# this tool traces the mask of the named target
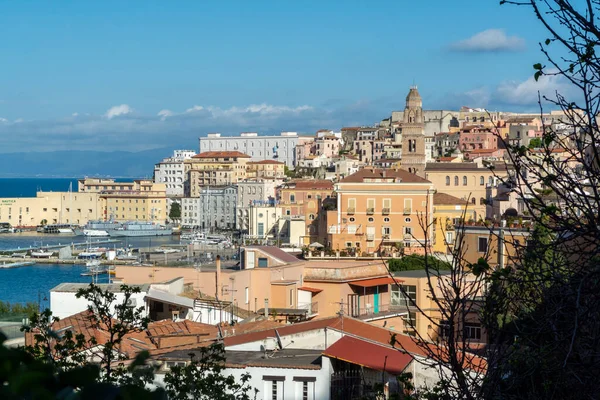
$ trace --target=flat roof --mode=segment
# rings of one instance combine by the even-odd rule
[[[237,366],[241,367],[246,366],[291,368],[308,369],[321,369],[321,350],[291,349],[282,349],[275,351],[267,351],[267,358],[264,351],[238,351],[226,350],[225,355],[226,361],[226,365],[234,367]],[[201,350],[176,350],[160,356],[160,359],[167,361],[172,360],[189,360],[191,354],[201,357]]]
[[[393,275],[399,277],[414,278],[418,278],[427,277],[427,273],[425,269],[420,270],[398,271],[393,272]],[[450,275],[451,271],[447,270],[443,270],[437,271],[431,267],[429,270],[429,275],[431,276],[435,275],[436,276],[441,276]]]
[[[62,283],[49,290],[52,292],[76,292],[80,289],[88,289],[90,285],[89,283]],[[113,284],[95,284],[103,290],[108,291],[113,293],[122,292],[121,288],[122,284],[111,283]],[[129,285],[127,286],[140,288],[141,292],[146,292],[150,289],[150,284],[143,284],[139,285]]]

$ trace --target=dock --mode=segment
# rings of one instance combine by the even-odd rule
[[[37,263],[33,261],[22,261],[20,262],[15,262],[0,264],[0,268],[8,269],[9,268],[15,268],[33,265]]]
[[[36,246],[32,245],[28,247],[20,247],[13,249],[4,249],[0,250],[0,253],[15,253],[24,252],[41,248],[46,249],[59,249],[64,247],[79,248],[79,247],[94,246],[103,244],[107,244],[120,243],[122,240],[110,239],[100,240],[96,241],[73,243],[75,242],[53,245],[46,245]]]

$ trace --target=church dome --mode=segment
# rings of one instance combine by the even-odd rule
[[[406,98],[406,104],[407,108],[422,107],[422,100],[420,95],[416,86],[412,86]]]

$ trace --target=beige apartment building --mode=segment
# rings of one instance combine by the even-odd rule
[[[206,151],[184,161],[184,169],[187,179],[185,186],[185,193],[186,197],[199,197],[202,186],[216,186],[231,185],[247,178],[247,164],[251,157],[238,151]]]
[[[481,163],[473,162],[462,162],[458,163],[427,163],[425,171],[426,179],[430,181],[438,192],[445,193],[470,202],[470,210],[474,211],[473,218],[475,221],[486,218],[486,188],[489,186],[496,186],[499,182],[500,178],[507,178],[508,172],[505,163],[495,163],[493,169],[491,169]]]
[[[35,197],[11,198],[0,199],[0,222],[7,222],[16,227],[34,227],[41,224],[66,223],[84,225],[90,220],[103,220],[112,218],[118,221],[129,221],[134,220],[159,222],[164,223],[168,215],[168,207],[165,184],[156,184],[149,180],[135,180],[131,182],[117,182],[113,179],[86,178],[78,180],[78,192],[38,192]]]
[[[167,200],[165,183],[155,183],[151,180],[142,179],[129,182],[117,182],[113,179],[101,178],[85,178],[78,181],[78,187],[79,193],[96,193],[100,199],[101,205],[101,214],[97,219],[107,220],[111,219],[122,222],[129,221],[144,221],[162,223],[166,222],[169,212],[169,204]]]
[[[247,163],[247,173],[246,171],[247,178],[254,179],[280,179],[285,178],[285,163],[273,160],[263,160],[261,161],[252,161]]]
[[[84,224],[89,220],[102,218],[104,200],[96,193],[64,192],[38,192],[35,197],[0,198],[0,222],[7,222],[16,227],[33,227],[43,224],[63,223]]]

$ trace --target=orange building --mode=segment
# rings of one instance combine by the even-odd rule
[[[401,169],[380,169],[367,167],[347,177],[335,185],[337,200],[337,210],[327,212],[328,247],[336,251],[346,249],[360,254],[367,253],[393,254],[402,248],[405,253],[422,253],[426,233],[420,222],[432,221],[433,200],[433,184],[425,179]]]
[[[332,181],[326,180],[295,180],[283,184],[278,191],[278,196],[279,204],[283,211],[283,216],[290,218],[297,216],[303,216],[306,224],[306,229],[303,244],[306,245],[325,237],[326,227],[326,222],[322,210],[323,200],[333,197],[334,186]]]

